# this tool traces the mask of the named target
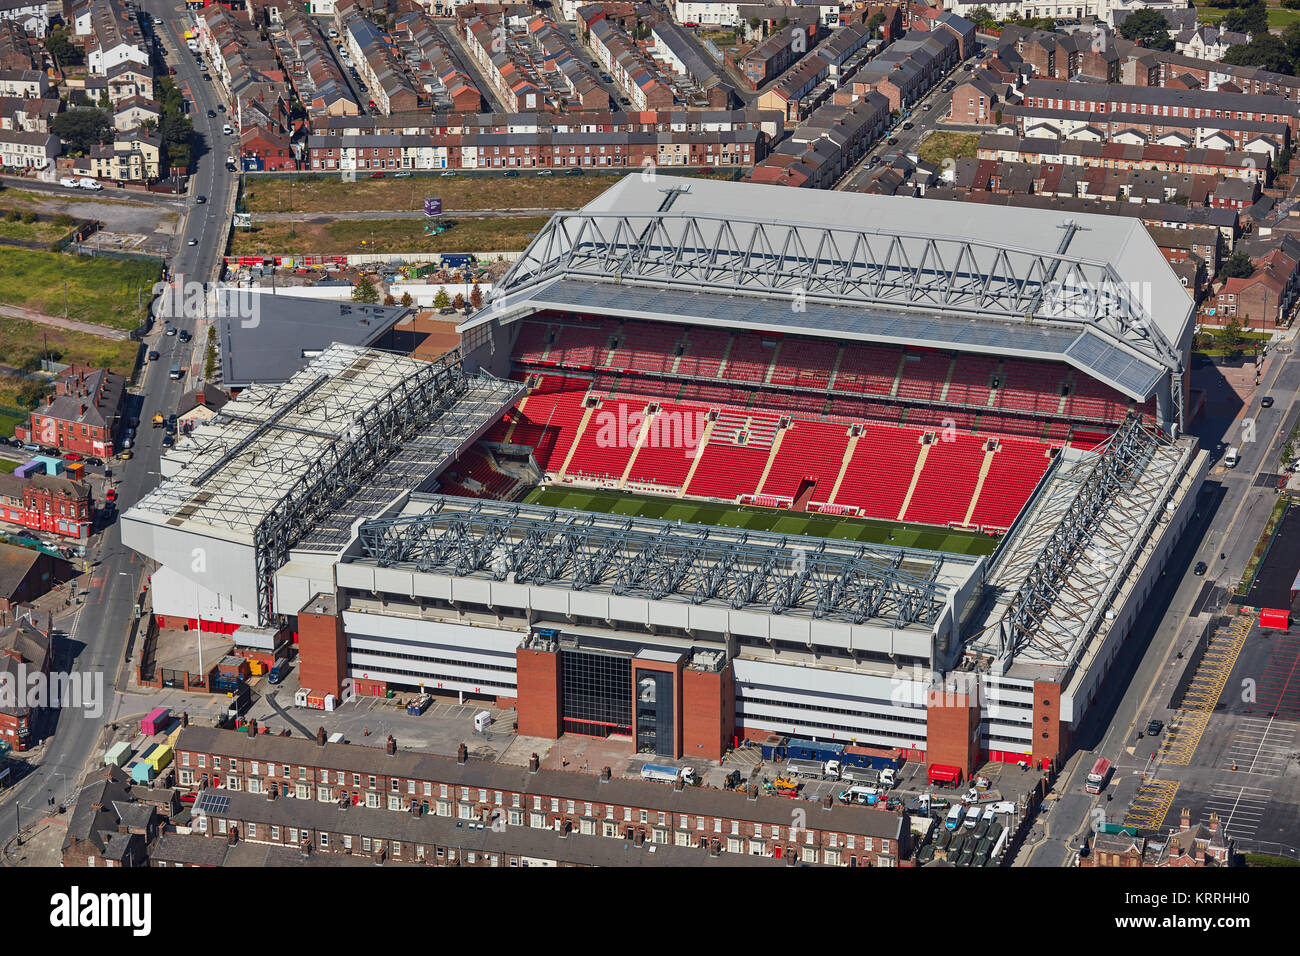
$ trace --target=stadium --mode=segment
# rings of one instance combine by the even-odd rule
[[[163,457],[163,483],[123,516],[123,541],[155,561],[154,610],[160,621],[231,633],[238,648],[266,651],[297,640],[302,687],[338,695],[423,689],[470,695],[517,707],[519,733],[548,738],[571,734],[627,739],[629,751],[717,759],[739,740],[778,733],[901,750],[910,758],[969,772],[984,759],[1049,763],[1064,754],[1189,518],[1209,460],[1183,432],[1193,303],[1139,222],[1121,219],[632,174],[581,210],[556,214],[461,330],[461,347],[436,362],[335,344],[283,385],[250,387]]]

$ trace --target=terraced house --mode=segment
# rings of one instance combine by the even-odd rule
[[[910,850],[910,829],[905,815],[858,806],[807,804],[805,819],[796,818],[787,799],[615,778],[607,770],[589,774],[541,770],[535,755],[527,768],[469,759],[462,744],[457,758],[400,750],[391,735],[383,749],[326,742],[323,730],[314,739],[257,735],[187,725],[180,732],[175,747],[178,785],[230,796],[228,807],[208,811],[199,832],[228,830],[231,823],[240,824],[240,838],[289,842],[288,826],[296,826],[296,843],[311,843],[318,851],[372,853],[379,840],[393,859],[436,863],[437,841],[408,828],[425,813],[439,818],[496,825],[506,838],[500,852],[510,853],[510,834],[543,831],[697,850],[701,852],[779,858],[834,866],[895,866]],[[279,819],[259,819],[251,808],[273,802],[284,805]],[[312,802],[329,810],[327,815],[305,809]],[[354,818],[338,811],[343,806],[362,811]],[[391,824],[375,818],[389,810]],[[240,794],[262,795],[251,802]]]
[[[345,42],[353,60],[357,65],[376,106],[386,114],[396,111],[412,110],[429,104],[430,100],[417,86],[395,54],[396,47],[391,37],[371,21],[363,18],[355,18],[346,24],[344,32]]]

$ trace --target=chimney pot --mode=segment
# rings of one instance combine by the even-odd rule
[[[391,735],[389,735],[386,744],[386,752],[390,755],[395,755],[397,751],[397,744],[395,738]]]
[[[468,751],[467,752],[467,747],[463,742],[458,746],[457,755],[457,760],[458,764],[466,764]]]
[[[318,727],[316,735],[316,741],[319,746],[324,746],[327,739],[326,733],[323,727]]]

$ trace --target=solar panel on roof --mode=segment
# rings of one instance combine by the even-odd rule
[[[196,802],[194,809],[195,813],[210,814],[224,814],[229,808],[231,801],[229,796],[209,791],[204,791]]]

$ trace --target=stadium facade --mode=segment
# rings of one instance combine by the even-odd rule
[[[423,688],[516,704],[520,734],[623,737],[632,751],[716,759],[739,739],[781,734],[900,749],[913,758],[970,770],[983,759],[1051,761],[1066,752],[1191,515],[1209,460],[1182,432],[1193,304],[1140,224],[1105,217],[631,175],[580,211],[554,215],[479,312],[462,324],[462,348],[435,363],[337,344],[281,386],[251,387],[164,456],[162,485],[122,516],[124,542],[157,561],[153,609],[164,621],[232,632],[239,647],[268,648],[296,635],[302,686],[338,696]],[[918,527],[999,537],[991,557],[898,546],[861,529]],[[521,500],[535,485],[617,497],[609,514],[567,509]],[[722,504],[734,520],[694,523],[692,503]],[[784,522],[770,531],[743,527],[756,509],[775,509]]]

